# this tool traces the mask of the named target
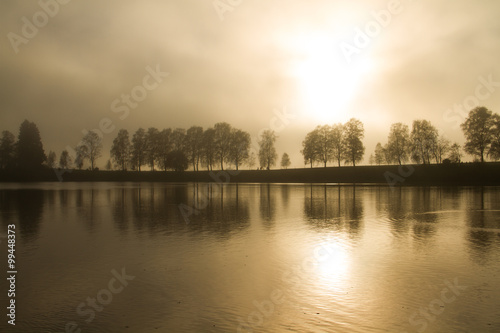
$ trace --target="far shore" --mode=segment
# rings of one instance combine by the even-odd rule
[[[60,181],[69,182],[170,182],[233,183],[321,183],[350,184],[372,184],[392,186],[410,185],[414,186],[423,185],[427,186],[438,185],[448,186],[483,185],[500,185],[500,163],[496,162],[478,163],[441,164],[421,165],[407,165],[347,166],[337,167],[264,170],[240,170],[186,171],[181,172],[169,171],[142,171],[64,170],[47,168],[38,172],[21,172],[17,170],[0,172],[0,182],[37,182],[41,181],[56,182]]]

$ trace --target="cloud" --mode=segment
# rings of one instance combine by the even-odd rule
[[[74,0],[59,8],[59,12],[15,55],[7,37],[2,39],[0,54],[0,127],[17,133],[18,125],[26,118],[36,122],[39,127],[47,150],[61,151],[66,145],[79,142],[81,129],[95,127],[103,117],[109,117],[119,126],[133,131],[139,127],[188,127],[192,125],[211,126],[218,121],[226,121],[255,135],[273,116],[273,109],[287,106],[291,109],[301,108],[297,122],[280,135],[288,140],[279,144],[300,165],[300,144],[311,123],[307,115],[307,106],[300,105],[297,77],[290,74],[290,64],[301,57],[295,44],[302,36],[322,32],[336,48],[341,41],[351,39],[355,27],[361,27],[372,18],[371,11],[386,8],[388,1],[366,1],[362,2],[314,0],[309,2],[245,1],[226,14],[224,22],[220,20],[211,1],[150,1],[143,3],[129,0],[100,2]],[[371,60],[374,69],[362,80],[354,98],[345,112],[364,121],[368,138],[382,142],[386,137],[375,137],[393,122],[403,121],[408,123],[417,118],[429,119],[449,131],[441,116],[449,105],[473,92],[478,76],[492,74],[500,79],[500,74],[495,66],[499,49],[500,25],[496,17],[500,3],[491,0],[478,3],[455,1],[452,6],[446,1],[436,1],[403,1],[405,8],[359,57]],[[146,67],[157,65],[171,74],[126,120],[120,120],[110,110],[110,103],[142,82]],[[41,8],[37,2],[21,2],[5,1],[0,4],[0,31],[5,37],[10,32],[21,33],[22,16],[30,18]],[[500,100],[499,92],[486,102],[494,111]]]

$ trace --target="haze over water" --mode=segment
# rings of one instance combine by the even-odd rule
[[[234,185],[139,183],[37,183],[33,184],[3,184],[0,193],[0,221],[4,232],[11,223],[16,224],[17,301],[16,332],[64,332],[67,324],[77,325],[82,332],[258,332],[500,332],[500,193],[496,187],[464,187],[460,188],[414,187],[397,188],[369,186],[247,184]],[[97,297],[99,310],[93,309],[87,300]],[[11,329],[3,319],[0,323],[0,331]],[[6,280],[1,278],[0,290],[8,290]],[[7,271],[6,260],[1,260],[1,270]],[[1,246],[6,248],[6,238],[1,238]],[[119,283],[124,271],[128,279]]]

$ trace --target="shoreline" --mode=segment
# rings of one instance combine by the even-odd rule
[[[264,183],[303,184],[308,183],[334,184],[385,185],[390,186],[413,185],[438,186],[442,185],[453,186],[482,185],[500,185],[500,162],[495,162],[478,163],[443,164],[417,165],[413,164],[400,166],[396,165],[326,167],[266,170],[240,170],[186,171],[182,172],[170,171],[105,171],[43,169],[38,172],[22,172],[18,170],[0,171],[0,182],[133,182],[206,183]]]

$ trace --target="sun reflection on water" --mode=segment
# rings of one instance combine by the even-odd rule
[[[343,290],[346,286],[346,282],[349,274],[350,266],[350,257],[348,251],[337,242],[333,241],[326,242],[323,242],[316,246],[314,252],[314,256],[316,260],[313,271],[322,290],[326,289],[330,291],[338,291]]]

